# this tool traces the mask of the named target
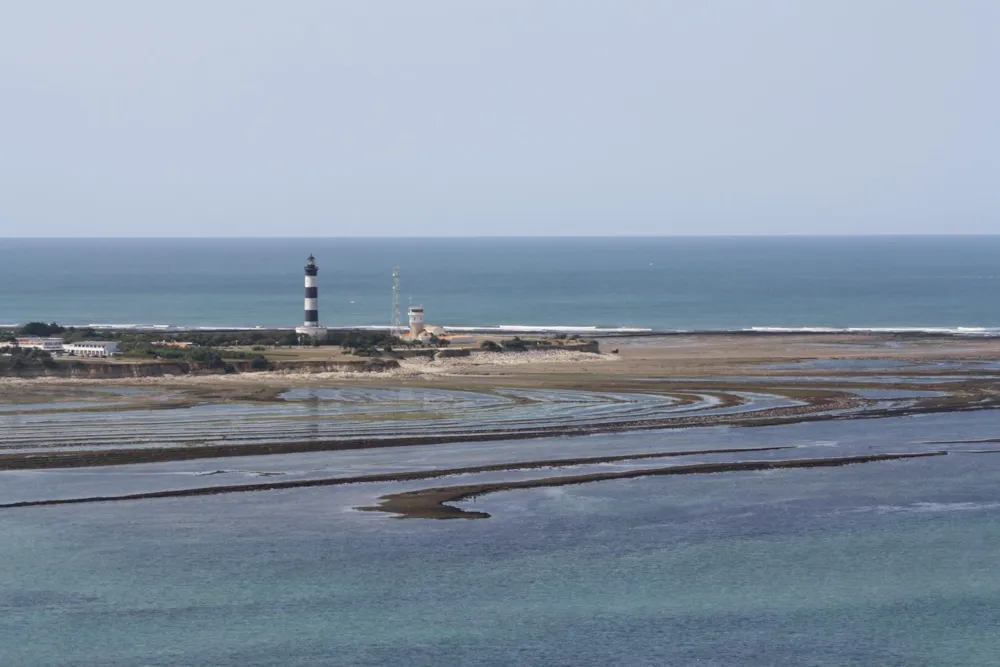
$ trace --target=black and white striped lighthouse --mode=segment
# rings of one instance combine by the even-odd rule
[[[315,263],[315,259],[311,253],[305,266],[305,276],[304,327],[319,327],[318,308],[318,293],[317,280],[318,268]]]
[[[319,339],[325,338],[328,329],[319,325],[318,304],[318,287],[317,282],[318,268],[315,262],[315,258],[310,253],[305,266],[305,278],[304,321],[303,326],[295,328],[297,333]]]

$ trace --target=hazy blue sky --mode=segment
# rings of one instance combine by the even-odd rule
[[[572,234],[1000,232],[1000,3],[996,0],[698,0],[321,1],[89,1],[37,2],[9,0],[0,14],[0,236],[272,236]]]

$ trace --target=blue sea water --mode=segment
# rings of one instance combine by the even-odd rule
[[[41,320],[72,324],[154,324],[182,326],[296,326],[302,318],[302,265],[311,252],[320,264],[320,319],[329,326],[388,325],[391,319],[391,276],[394,264],[401,268],[403,310],[410,302],[426,306],[428,323],[455,326],[563,326],[632,327],[662,330],[740,329],[752,327],[1000,327],[1000,237],[764,237],[343,239],[0,239],[0,324]]]

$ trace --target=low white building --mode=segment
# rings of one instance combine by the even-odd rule
[[[118,343],[114,341],[80,341],[63,345],[62,351],[70,355],[86,357],[107,357],[115,354],[118,350]]]
[[[16,345],[21,348],[28,349],[37,349],[49,352],[58,352],[63,350],[64,342],[62,338],[23,337],[16,338]]]

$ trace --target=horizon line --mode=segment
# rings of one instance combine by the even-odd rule
[[[1000,233],[970,232],[950,232],[910,233],[877,232],[873,233],[685,233],[659,234],[589,234],[567,235],[436,235],[362,236],[358,235],[340,236],[265,236],[261,235],[239,236],[72,236],[0,236],[0,240],[274,240],[279,239],[326,240],[416,240],[495,239],[617,239],[682,238],[903,238],[1000,237]]]

